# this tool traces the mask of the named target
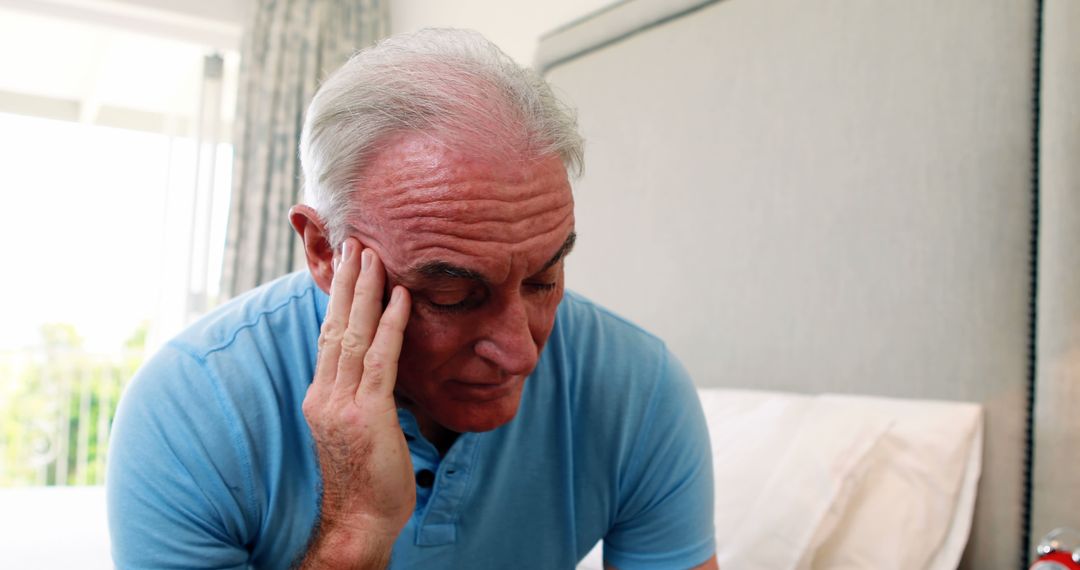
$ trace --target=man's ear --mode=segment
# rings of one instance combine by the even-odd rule
[[[309,270],[317,286],[328,294],[335,270],[337,254],[329,241],[329,236],[324,223],[316,211],[308,205],[300,204],[291,208],[289,212],[289,221],[303,242],[306,259]]]

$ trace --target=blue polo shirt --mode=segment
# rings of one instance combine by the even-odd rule
[[[421,434],[411,413],[398,410],[418,480],[416,509],[394,546],[390,568],[459,569],[573,568],[601,538],[605,541],[605,560],[623,570],[690,568],[714,554],[712,469],[707,430],[696,392],[685,371],[657,338],[570,291],[560,304],[552,333],[534,373],[526,380],[519,412],[511,422],[490,432],[461,434],[443,458]],[[118,568],[286,568],[303,556],[318,513],[320,477],[310,433],[300,407],[313,375],[319,331],[328,300],[305,271],[284,277],[223,305],[162,348],[137,374],[120,403],[110,444],[107,485],[113,555]]]

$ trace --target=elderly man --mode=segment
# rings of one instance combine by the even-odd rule
[[[715,568],[710,454],[704,419],[689,377],[657,338],[563,288],[563,263],[575,242],[573,202],[567,171],[580,169],[582,150],[574,119],[538,76],[515,65],[493,45],[474,33],[443,30],[392,38],[358,54],[324,83],[309,109],[301,143],[307,202],[292,209],[289,218],[304,243],[309,271],[287,276],[227,303],[169,343],[143,367],[122,401],[115,428],[107,480],[114,558],[119,568],[571,568],[602,538],[606,565],[619,568]]]

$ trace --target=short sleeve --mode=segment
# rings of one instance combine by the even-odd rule
[[[665,354],[642,424],[636,427],[638,435],[619,490],[619,506],[615,523],[604,539],[604,561],[622,570],[637,570],[691,568],[705,562],[715,553],[716,545],[713,518],[713,483],[711,451],[706,423],[697,392],[684,368],[671,354]]]
[[[107,478],[108,515],[114,561],[118,569],[246,568],[249,556],[243,545],[247,542],[252,525],[244,517],[245,510],[250,513],[250,470],[236,433],[236,427],[224,411],[218,385],[202,361],[171,346],[166,346],[138,372],[120,402],[110,443]]]

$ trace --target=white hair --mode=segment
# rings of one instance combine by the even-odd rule
[[[299,149],[305,181],[305,201],[323,217],[332,247],[337,247],[346,237],[357,201],[350,198],[361,187],[366,165],[394,134],[422,131],[445,144],[471,144],[473,150],[501,154],[507,158],[532,159],[559,156],[571,176],[581,175],[584,148],[574,111],[558,100],[546,82],[531,69],[522,68],[478,32],[450,29],[426,29],[415,33],[393,36],[355,54],[322,84],[308,108]]]

